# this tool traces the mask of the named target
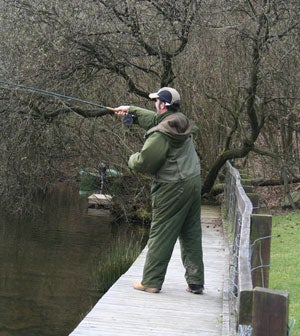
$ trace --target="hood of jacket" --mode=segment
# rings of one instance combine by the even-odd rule
[[[192,132],[193,127],[193,123],[182,113],[181,112],[177,112],[171,114],[167,116],[156,126],[147,132],[159,131],[160,132],[167,135],[172,138],[183,141],[187,139]]]

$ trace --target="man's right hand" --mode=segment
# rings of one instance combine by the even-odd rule
[[[114,108],[113,109],[114,113],[118,115],[123,116],[127,114],[128,114],[128,113],[130,106],[126,106],[125,105],[121,106],[118,107]]]

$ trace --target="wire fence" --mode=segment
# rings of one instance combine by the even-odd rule
[[[228,161],[225,188],[225,197],[224,201],[226,213],[225,215],[229,225],[229,233],[232,237],[232,248],[230,270],[230,284],[229,293],[230,299],[233,305],[234,315],[239,316],[241,286],[243,286],[241,277],[244,278],[248,290],[252,290],[251,269],[250,229],[250,219],[253,209],[252,203],[246,194],[241,184],[241,180],[239,172]],[[252,336],[252,329],[251,325],[245,325],[239,324],[239,320],[237,317],[237,326],[238,334],[244,336]],[[243,267],[243,274],[239,271]]]
[[[261,330],[258,326],[260,324],[264,326],[269,323],[264,320],[280,319],[281,324],[277,324],[275,328],[279,327],[280,331],[276,330],[276,335],[281,335],[294,336],[293,330],[295,325],[295,319],[288,320],[288,293],[268,289],[269,285],[269,279],[272,217],[267,215],[257,215],[258,202],[248,197],[242,184],[240,172],[227,161],[224,197],[224,213],[228,228],[227,229],[228,236],[232,244],[231,249],[231,256],[229,274],[229,299],[231,303],[231,309],[233,316],[236,334],[242,336],[262,335]],[[266,301],[263,306],[257,305],[258,299],[261,292],[270,301]],[[275,326],[271,324],[267,325],[268,330],[267,334],[273,335],[274,332],[269,332]],[[251,187],[248,187],[248,191],[251,191]]]

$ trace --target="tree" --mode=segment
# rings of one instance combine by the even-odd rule
[[[299,163],[297,149],[299,145],[299,112],[297,112],[299,79],[297,70],[299,63],[299,7],[298,1],[226,1],[220,0],[212,2],[192,0],[175,1],[141,1],[131,0],[115,1],[97,0],[77,1],[9,0],[0,2],[2,10],[1,38],[4,42],[1,51],[1,77],[14,82],[22,83],[98,102],[106,106],[129,102],[148,106],[148,92],[168,85],[177,87],[182,94],[184,111],[200,125],[201,130],[195,139],[202,161],[204,179],[203,193],[209,193],[225,161],[248,157],[251,153],[276,158],[287,143],[295,154],[290,162]],[[11,132],[3,132],[4,140],[1,147],[15,144],[15,148],[20,148],[20,133],[26,129],[34,135],[35,145],[29,141],[27,150],[44,154],[35,156],[34,166],[48,167],[47,177],[53,176],[66,157],[75,162],[77,167],[83,164],[95,165],[103,159],[125,170],[128,155],[141,147],[142,133],[134,128],[130,130],[120,126],[105,108],[93,109],[85,105],[18,90],[13,93],[6,87],[1,89],[3,125]],[[17,151],[9,156],[3,156],[4,163],[13,158],[15,168],[22,157]],[[280,150],[275,151],[275,141],[281,133],[284,140],[280,145]],[[40,170],[40,186],[46,178]],[[8,169],[2,171],[3,182]],[[27,177],[34,167],[28,166]],[[16,120],[22,128],[15,127]]]
[[[275,121],[274,114],[277,114],[276,123],[285,121],[285,112],[290,111],[297,119],[297,113],[294,108],[295,102],[299,100],[297,87],[299,82],[292,74],[297,73],[297,59],[299,55],[296,46],[299,39],[299,3],[291,1],[284,3],[277,1],[236,1],[225,4],[222,15],[210,16],[207,24],[213,33],[209,42],[214,41],[216,57],[212,58],[212,62],[220,62],[219,70],[220,74],[216,71],[216,67],[206,58],[204,71],[202,85],[203,89],[202,94],[206,96],[207,100],[202,100],[208,111],[210,125],[212,120],[210,111],[217,110],[221,112],[215,116],[213,125],[208,126],[209,131],[214,128],[211,133],[219,138],[219,144],[218,153],[212,159],[209,165],[203,187],[203,193],[210,192],[218,173],[226,161],[246,157],[250,152],[263,153],[260,147],[267,144],[261,140],[262,135],[269,131]],[[220,128],[217,134],[215,131],[217,124]],[[212,46],[207,52],[211,55]],[[208,141],[202,140],[203,145]]]

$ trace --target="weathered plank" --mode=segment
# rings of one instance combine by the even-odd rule
[[[158,335],[175,336],[179,335],[216,336],[225,335],[223,316],[224,312],[223,297],[224,282],[228,281],[224,278],[225,270],[228,264],[221,227],[219,223],[219,209],[203,207],[202,211],[203,241],[206,284],[205,285],[205,295],[195,295],[185,291],[186,285],[184,277],[184,269],[181,262],[179,243],[176,244],[168,269],[165,281],[162,290],[159,294],[152,294],[134,290],[132,286],[133,282],[140,281],[145,258],[146,248],[131,267],[110,289],[98,302],[90,312],[70,335],[75,336],[94,336],[98,335],[105,336],[125,335],[138,336]]]

